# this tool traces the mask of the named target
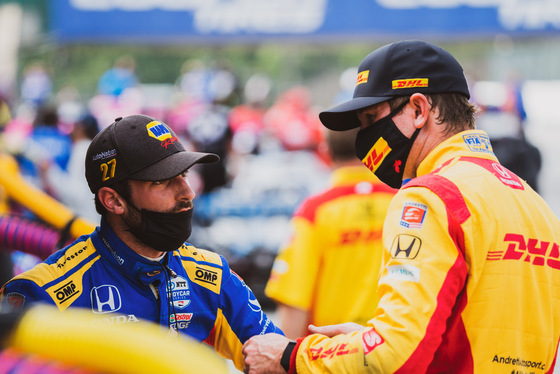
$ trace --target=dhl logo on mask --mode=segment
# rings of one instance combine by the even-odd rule
[[[153,121],[149,123],[146,126],[149,136],[161,141],[172,137],[172,135],[169,129],[162,123],[158,121]]]
[[[393,80],[392,83],[392,89],[412,88],[415,87],[428,87],[428,78],[413,78],[411,79],[407,79]]]
[[[363,71],[358,74],[356,86],[360,84],[365,83],[368,81],[369,74],[369,70],[365,70],[367,71]]]
[[[389,146],[386,140],[381,137],[374,145],[370,150],[366,156],[361,160],[373,173],[379,167],[384,159],[392,150]]]

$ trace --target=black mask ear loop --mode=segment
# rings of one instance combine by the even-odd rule
[[[398,114],[410,101],[410,97],[408,97],[408,99],[404,101],[400,104],[394,109],[393,109],[387,117],[392,118]]]

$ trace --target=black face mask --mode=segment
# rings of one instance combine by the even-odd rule
[[[191,223],[193,213],[193,209],[177,213],[164,213],[146,210],[146,209],[139,210],[131,204],[128,204],[141,213],[141,223],[138,225],[132,225],[128,224],[130,232],[147,245],[157,250],[167,252],[172,251],[178,248],[187,240],[191,233],[192,228]]]
[[[410,139],[403,135],[397,127],[392,119],[409,101],[405,101],[391,112],[391,113],[358,132],[355,143],[356,155],[381,181],[394,188],[400,188],[402,183],[403,175],[406,161],[414,141],[419,133],[420,129],[416,130]]]

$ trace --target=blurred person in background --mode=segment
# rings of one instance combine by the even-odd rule
[[[542,158],[540,150],[530,142],[526,135],[527,119],[522,93],[522,84],[518,79],[513,77],[505,82],[478,82],[474,84],[474,100],[480,108],[477,118],[477,127],[485,131],[490,137],[494,153],[500,161],[500,163],[526,181],[535,191],[539,192],[539,177],[542,166]]]
[[[69,136],[61,131],[59,124],[59,118],[56,106],[52,105],[45,105],[38,108],[33,122],[33,126],[23,145],[21,152],[17,157],[22,175],[31,183],[44,190],[40,176],[40,165],[44,162],[50,162],[54,163],[63,170],[66,170],[71,150],[72,144]]]
[[[136,87],[139,83],[135,73],[136,67],[136,61],[132,56],[124,55],[117,58],[113,66],[102,74],[99,79],[97,89],[99,94],[103,95],[119,97],[126,89]]]
[[[326,138],[332,164],[331,187],[303,201],[292,218],[293,233],[289,244],[281,249],[275,261],[265,291],[267,296],[276,302],[281,328],[287,337],[293,339],[307,335],[309,324],[320,326],[336,324],[350,321],[365,325],[370,318],[377,305],[377,282],[381,261],[382,245],[381,241],[382,227],[388,206],[396,191],[383,183],[355,157],[354,144],[357,130],[342,132],[327,131]]]
[[[232,132],[229,121],[229,115],[233,104],[237,99],[238,82],[236,77],[227,66],[227,64],[217,64],[206,72],[209,76],[204,88],[206,103],[194,113],[190,115],[182,134],[191,142],[197,151],[217,154],[221,160],[215,163],[201,165],[198,169],[203,182],[203,193],[208,193],[228,185],[231,181],[227,168],[231,148]]]
[[[430,43],[416,40],[408,40],[385,45],[373,51],[362,60],[352,100],[320,113],[320,119],[327,128],[338,131],[360,128],[356,140],[356,155],[383,182],[399,190],[391,202],[383,228],[382,268],[378,282],[378,306],[365,326],[353,323],[309,328],[313,334],[292,342],[284,336],[273,334],[251,338],[244,346],[246,373],[335,373],[346,372],[379,373],[470,373],[553,372],[560,338],[560,222],[548,205],[526,182],[500,164],[485,131],[475,129],[476,107],[469,101],[470,93],[461,65],[450,53]]]
[[[69,208],[77,215],[87,219],[94,223],[99,221],[100,217],[95,208],[93,201],[93,196],[84,177],[85,173],[85,167],[84,162],[87,150],[92,140],[99,131],[98,120],[89,113],[85,113],[75,122],[69,135],[72,142],[72,146],[67,168],[63,169],[57,164],[46,160],[40,164],[40,170],[44,188],[46,191]]]
[[[52,93],[52,79],[47,69],[41,61],[34,61],[27,65],[23,70],[20,91],[20,96],[21,102],[32,106],[35,108],[41,107],[47,104],[51,97]]]
[[[5,309],[17,309],[41,302],[56,306],[61,311],[76,307],[89,309],[99,323],[117,324],[146,320],[162,325],[172,332],[185,334],[210,345],[222,356],[232,360],[239,370],[243,368],[242,344],[253,335],[271,332],[282,334],[263,311],[253,293],[241,278],[231,270],[225,258],[215,253],[197,248],[186,242],[190,235],[194,194],[187,178],[188,170],[196,164],[218,161],[216,154],[186,151],[174,132],[165,124],[154,118],[143,115],[134,115],[118,119],[95,136],[88,149],[85,162],[85,173],[89,188],[94,195],[96,208],[101,217],[101,223],[91,234],[82,236],[73,243],[56,252],[40,264],[9,281],[1,290],[1,306]]]
[[[279,150],[292,151],[309,151],[313,152],[317,151],[318,146],[323,142],[323,132],[316,112],[312,106],[310,92],[306,87],[300,86],[295,86],[281,93],[273,104],[267,111],[264,119],[267,132],[278,142],[277,146]]]

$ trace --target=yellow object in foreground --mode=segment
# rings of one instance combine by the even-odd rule
[[[184,374],[205,373],[229,373],[224,360],[208,347],[185,336],[171,335],[168,330],[152,323],[142,321],[117,325],[100,323],[93,320],[90,311],[78,309],[72,309],[62,313],[52,306],[38,305],[26,311],[8,341],[8,347],[24,353],[98,372],[123,374],[162,373],[180,373]]]
[[[4,189],[6,196],[23,205],[33,212],[36,216],[58,229],[63,229],[75,216],[73,212],[64,205],[39,189],[31,185],[23,179],[19,172],[16,160],[8,154],[0,153],[0,185]],[[82,218],[78,217],[71,223],[70,232],[71,236],[78,237],[82,235],[91,233],[95,228],[94,224]]]

